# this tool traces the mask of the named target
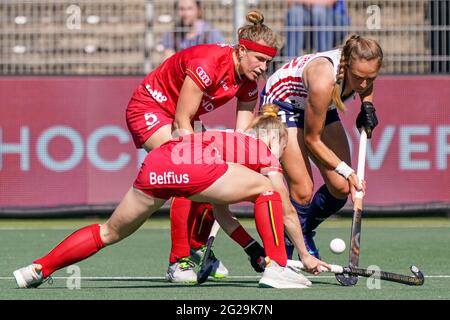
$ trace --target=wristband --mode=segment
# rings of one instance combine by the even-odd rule
[[[346,179],[353,173],[354,173],[354,170],[343,161],[341,161],[335,169],[334,171],[341,175],[342,176]]]

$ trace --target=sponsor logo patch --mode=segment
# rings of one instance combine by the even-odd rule
[[[253,91],[249,92],[248,91],[248,96],[251,97],[252,97],[258,93],[258,88],[255,88]]]
[[[210,78],[206,72],[205,72],[203,68],[199,66],[198,68],[197,66],[196,72],[200,79],[205,85],[206,86],[208,86],[212,84],[212,82]]]
[[[164,174],[158,174],[154,172],[150,172],[149,177],[150,186],[151,185],[157,185],[184,184],[188,184],[190,180],[189,176],[190,175],[186,173],[184,174],[177,174],[171,171],[167,172],[162,173]]]
[[[167,101],[167,97],[166,96],[162,94],[162,92],[155,90],[154,91],[148,83],[145,87],[149,93],[156,101],[161,103]]]
[[[203,107],[205,111],[210,112],[214,110],[215,108],[214,104],[211,102],[207,100],[203,99],[202,102],[202,107]]]
[[[224,91],[228,91],[229,89],[225,81],[223,80],[221,80],[220,83],[222,86],[224,90]]]

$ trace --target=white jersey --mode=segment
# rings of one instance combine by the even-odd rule
[[[300,56],[287,63],[268,78],[263,92],[261,93],[262,103],[275,103],[277,102],[288,103],[295,108],[304,110],[307,103],[308,93],[303,82],[303,71],[308,64],[317,57],[326,57],[333,65],[335,76],[337,80],[339,64],[341,56],[341,49],[336,49],[331,51],[321,52]],[[336,109],[335,105],[331,103],[329,110]],[[348,97],[353,96],[353,93]]]

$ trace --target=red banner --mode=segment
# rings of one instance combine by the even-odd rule
[[[125,108],[134,89],[142,77],[5,77],[0,79],[0,207],[21,206],[19,207],[117,203],[130,186],[137,172],[144,153],[135,149],[125,122]],[[368,148],[366,167],[367,192],[365,203],[379,205],[409,203],[450,202],[450,176],[448,166],[450,151],[450,77],[420,77],[388,76],[377,79],[375,105],[380,123]],[[356,99],[347,105],[348,111],[340,116],[348,133],[355,168],[358,143],[358,134],[353,123],[359,110],[359,103]],[[233,128],[235,116],[234,104],[230,104],[203,117],[208,128]],[[315,172],[316,185],[321,186],[322,180]]]

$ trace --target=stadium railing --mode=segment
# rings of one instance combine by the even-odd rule
[[[0,2],[0,67],[3,75],[35,74],[40,75],[71,74],[78,75],[101,74],[114,75],[145,74],[160,64],[162,60],[160,40],[164,32],[173,32],[176,17],[175,0],[80,0],[75,2],[67,0],[37,0],[31,1],[5,0]],[[392,74],[450,73],[450,0],[345,0],[351,23],[347,26],[290,28],[297,31],[331,31],[336,36],[340,33],[357,33],[378,39],[385,51],[386,57],[382,72]],[[259,9],[265,14],[265,22],[276,31],[284,35],[286,30],[287,1],[257,0],[201,0],[204,19],[210,22],[225,35],[227,43],[235,43],[236,29],[245,22],[246,10]],[[270,72],[289,59],[283,52],[275,60]]]

